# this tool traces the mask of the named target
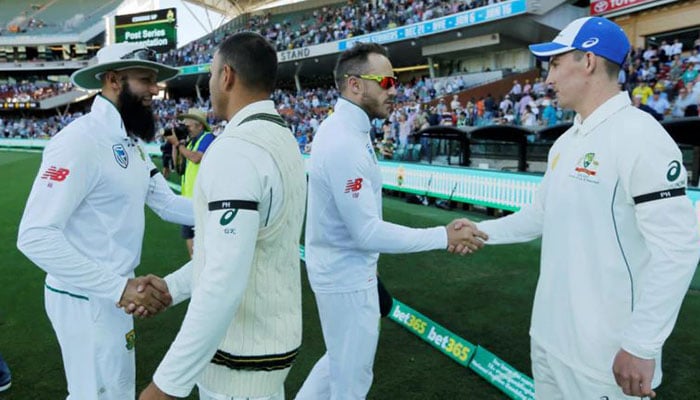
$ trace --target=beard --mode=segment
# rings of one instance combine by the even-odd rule
[[[389,116],[390,112],[386,107],[386,105],[377,98],[372,96],[365,92],[364,91],[361,95],[360,105],[369,116],[370,120],[375,119],[385,119]]]
[[[132,93],[127,82],[124,82],[122,90],[118,97],[119,111],[125,126],[126,132],[139,138],[146,142],[152,141],[155,136],[155,119],[151,106],[143,106],[142,99]]]

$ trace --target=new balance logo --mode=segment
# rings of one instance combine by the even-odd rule
[[[362,187],[362,183],[363,179],[361,178],[356,178],[355,180],[351,179],[346,182],[345,191],[344,190],[345,193],[354,192],[358,192]]]
[[[48,179],[52,181],[60,182],[64,181],[69,174],[70,173],[69,169],[61,168],[56,168],[55,166],[51,166],[42,174],[41,179]]]

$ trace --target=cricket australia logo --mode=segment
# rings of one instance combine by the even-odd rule
[[[599,183],[598,171],[599,163],[595,158],[595,153],[589,152],[579,159],[573,173],[569,176],[577,179],[592,183]]]
[[[129,160],[128,159],[128,154],[122,144],[117,144],[112,146],[114,156],[117,163],[117,164],[123,168],[127,168]]]

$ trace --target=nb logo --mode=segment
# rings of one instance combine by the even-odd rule
[[[362,178],[359,178],[355,179],[351,179],[346,182],[345,191],[344,190],[345,193],[354,192],[358,192],[362,187],[362,183],[363,179]]]
[[[585,48],[589,48],[594,46],[598,44],[599,43],[599,39],[597,38],[592,38],[587,40],[581,44],[581,47]]]
[[[53,181],[60,182],[64,181],[69,174],[70,173],[69,169],[61,168],[56,168],[55,166],[51,166],[42,174],[41,179],[48,179]]]

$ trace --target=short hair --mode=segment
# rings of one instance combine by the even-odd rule
[[[276,51],[270,42],[258,33],[245,31],[234,34],[225,39],[219,46],[217,50],[223,63],[230,66],[236,73],[238,78],[250,89],[270,93],[274,90],[276,81],[278,64]]]
[[[358,42],[351,48],[341,53],[336,63],[334,73],[336,85],[340,91],[344,91],[346,84],[345,75],[358,75],[366,73],[366,69],[369,55],[374,53],[388,58],[388,51],[382,46],[375,43],[368,43]]]
[[[612,79],[617,79],[622,66],[615,63],[605,58],[596,55],[599,59],[603,61],[603,66],[608,77]],[[577,61],[581,61],[585,53],[579,50],[574,50],[574,59]]]

